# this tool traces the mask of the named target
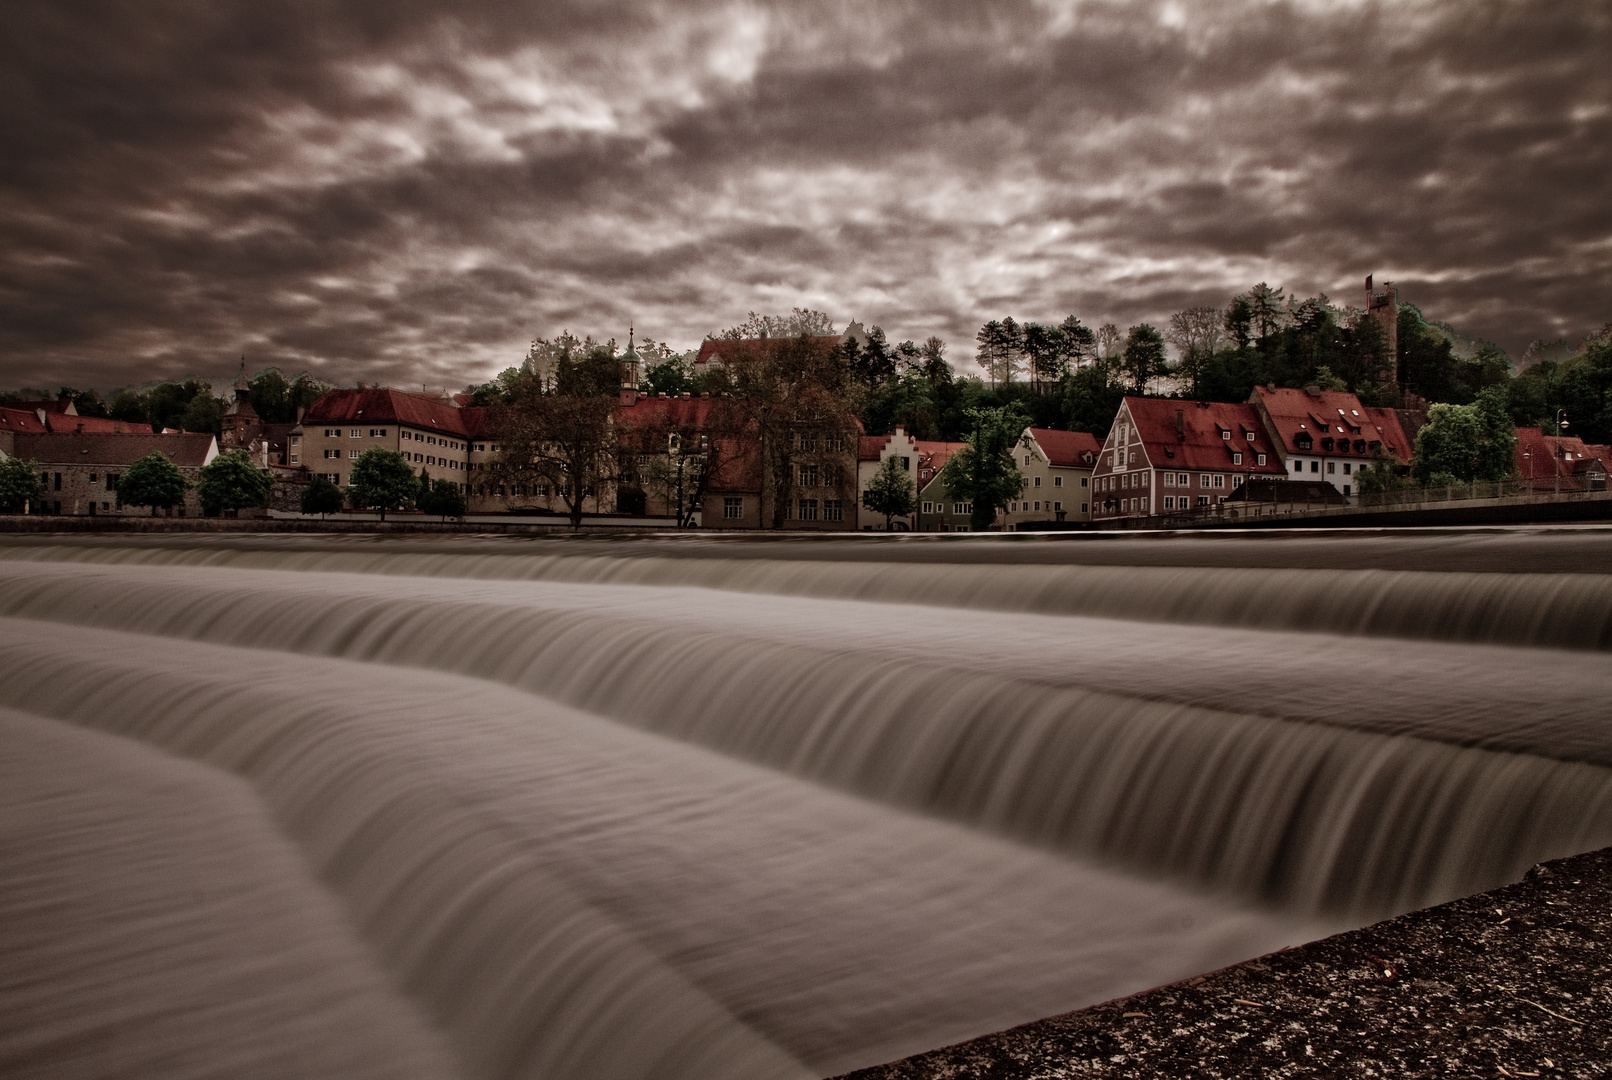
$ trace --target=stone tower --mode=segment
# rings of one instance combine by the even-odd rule
[[[1391,282],[1385,282],[1383,289],[1379,291],[1373,287],[1373,275],[1368,275],[1365,282],[1367,298],[1367,313],[1378,321],[1382,328],[1388,356],[1395,383],[1398,383],[1397,321],[1398,315],[1397,290]]]

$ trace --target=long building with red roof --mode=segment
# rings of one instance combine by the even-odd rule
[[[1408,465],[1413,454],[1412,435],[1407,433],[1399,413],[1390,409],[1365,407],[1353,393],[1312,388],[1300,389],[1256,386],[1248,404],[1253,405],[1284,463],[1289,479],[1331,482],[1345,498],[1357,495],[1356,476],[1380,454]]]

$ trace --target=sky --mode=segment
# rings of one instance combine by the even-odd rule
[[[366,0],[214,2],[207,0],[10,0],[0,38],[0,386],[120,386],[194,374],[228,382],[240,361],[328,379],[456,389],[520,362],[531,339],[569,332],[624,341],[629,327],[682,349],[747,317],[805,307],[884,328],[892,342],[941,335],[964,367],[985,319],[1163,324],[1183,306],[1220,305],[1258,281],[1359,306],[1368,272],[1436,319],[1520,354],[1531,339],[1577,339],[1612,320],[1612,7],[1603,0],[1163,0],[851,4],[649,0]]]

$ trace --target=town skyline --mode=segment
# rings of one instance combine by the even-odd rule
[[[542,13],[492,5],[104,7],[73,14],[44,3],[19,6],[4,53],[19,90],[0,111],[0,358],[7,386],[119,386],[195,374],[223,382],[236,361],[329,379],[454,389],[518,363],[532,337],[637,330],[682,349],[754,312],[808,307],[884,329],[891,341],[945,337],[954,366],[969,372],[975,328],[991,319],[1163,325],[1172,311],[1224,302],[1259,281],[1356,307],[1368,272],[1434,319],[1520,355],[1531,340],[1580,340],[1610,318],[1612,82],[1596,60],[1612,50],[1612,23],[1594,3],[1051,3],[990,9],[880,6],[813,13],[753,4],[546,5]]]

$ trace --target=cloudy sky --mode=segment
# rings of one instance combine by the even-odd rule
[[[1156,322],[1188,304],[1219,304],[1258,280],[1357,304],[1364,274],[1392,279],[1431,316],[1518,352],[1533,338],[1579,337],[1612,319],[1612,13],[1605,0],[1208,0],[862,4],[582,0],[247,2],[10,0],[0,34],[0,385],[121,385],[161,376],[232,376],[237,357],[336,380],[459,387],[519,361],[530,338],[569,331],[624,339],[628,325],[683,348],[747,315],[805,306],[884,327],[893,340],[941,334],[963,360],[983,319]]]

